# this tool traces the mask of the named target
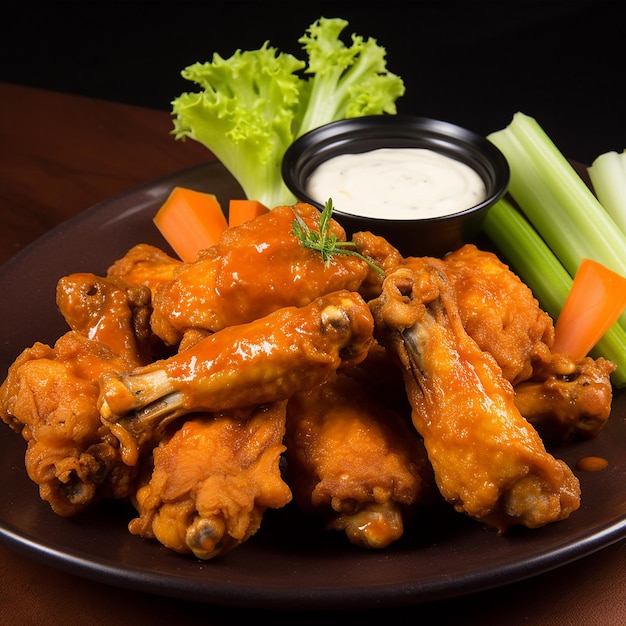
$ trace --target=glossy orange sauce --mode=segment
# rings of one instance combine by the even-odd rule
[[[604,469],[608,466],[608,460],[601,457],[593,456],[588,456],[580,459],[577,464],[577,469],[584,471],[594,472]]]

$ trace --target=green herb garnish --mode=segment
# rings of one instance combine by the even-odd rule
[[[324,263],[328,267],[332,258],[336,254],[351,255],[359,258],[384,277],[386,272],[370,259],[361,254],[354,249],[356,245],[353,241],[338,241],[336,235],[330,231],[330,221],[333,210],[333,201],[329,198],[320,216],[318,230],[311,230],[301,217],[294,212],[295,219],[292,223],[292,231],[303,247],[320,252]]]

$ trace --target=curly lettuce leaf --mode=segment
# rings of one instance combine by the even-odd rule
[[[319,18],[299,41],[308,55],[308,63],[265,43],[260,49],[251,51],[237,50],[228,60],[215,53],[211,62],[193,64],[182,70],[182,76],[197,85],[200,91],[183,93],[172,102],[174,121],[174,134],[177,139],[189,138],[200,142],[219,159],[239,183],[248,199],[254,199],[269,207],[294,203],[295,199],[282,180],[281,167],[285,151],[299,135],[325,123],[348,117],[396,112],[395,100],[404,93],[404,86],[400,78],[386,71],[384,49],[373,40],[352,35],[352,46],[347,47],[338,39],[347,24],[346,20]]]
[[[323,124],[341,119],[386,113],[396,114],[396,100],[404,94],[406,88],[401,78],[386,69],[386,50],[372,38],[365,39],[357,34],[351,34],[351,46],[347,47],[339,37],[349,22],[339,18],[319,18],[299,40],[308,55],[308,65],[305,72],[311,74],[308,98],[298,134],[303,134]]]
[[[304,67],[304,63],[291,55],[279,52],[266,42],[258,51],[238,51],[227,60],[215,53],[211,63],[196,63],[182,70],[183,77],[196,83],[203,91],[195,93],[183,93],[172,102],[174,118],[174,134],[177,139],[190,138],[200,142],[212,152],[234,176],[242,188],[247,198],[255,199],[269,207],[292,202],[293,198],[283,182],[280,169],[284,152],[294,139],[292,124],[300,105],[299,97],[302,80],[295,72]]]

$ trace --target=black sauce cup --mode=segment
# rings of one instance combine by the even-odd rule
[[[384,237],[406,256],[442,256],[466,243],[476,242],[480,234],[483,220],[488,211],[507,191],[510,175],[508,162],[499,149],[487,139],[472,131],[451,123],[429,118],[401,115],[377,115],[342,120],[323,125],[299,137],[287,150],[282,163],[282,175],[286,185],[299,201],[306,202],[322,209],[324,205],[308,195],[307,188],[309,179],[318,166],[326,160],[347,153],[360,153],[382,148],[426,148],[455,159],[474,169],[485,183],[486,198],[480,203],[449,215],[427,218],[405,219],[364,217],[343,212],[336,206],[332,216],[345,228],[349,237],[355,232],[368,231]]]

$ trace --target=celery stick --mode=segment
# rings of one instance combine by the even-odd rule
[[[497,247],[501,256],[530,288],[542,307],[556,320],[571,288],[573,280],[555,255],[520,211],[505,197],[490,209],[483,224],[483,230]],[[601,339],[592,352],[593,357],[603,356],[617,365],[617,369],[612,375],[612,383],[617,387],[626,387],[626,331],[618,324],[614,324]]]
[[[488,138],[503,152],[509,163],[511,174],[509,192],[530,222],[554,253],[571,276],[574,276],[582,258],[589,258],[601,263],[619,274],[626,276],[626,234],[622,232],[578,174],[535,120],[521,113],[516,113],[508,127],[490,134]],[[626,312],[620,317],[619,324],[626,330]]]
[[[591,258],[626,276],[626,236],[617,226],[575,170],[535,120],[521,113],[516,113],[508,127],[489,135],[489,139],[500,148],[509,162],[511,173],[509,191],[526,216],[551,248],[570,274],[574,275],[582,258]]]
[[[606,211],[611,216],[622,231],[626,234],[626,151],[619,154],[615,151],[610,151],[598,156],[587,170],[596,196]]]

